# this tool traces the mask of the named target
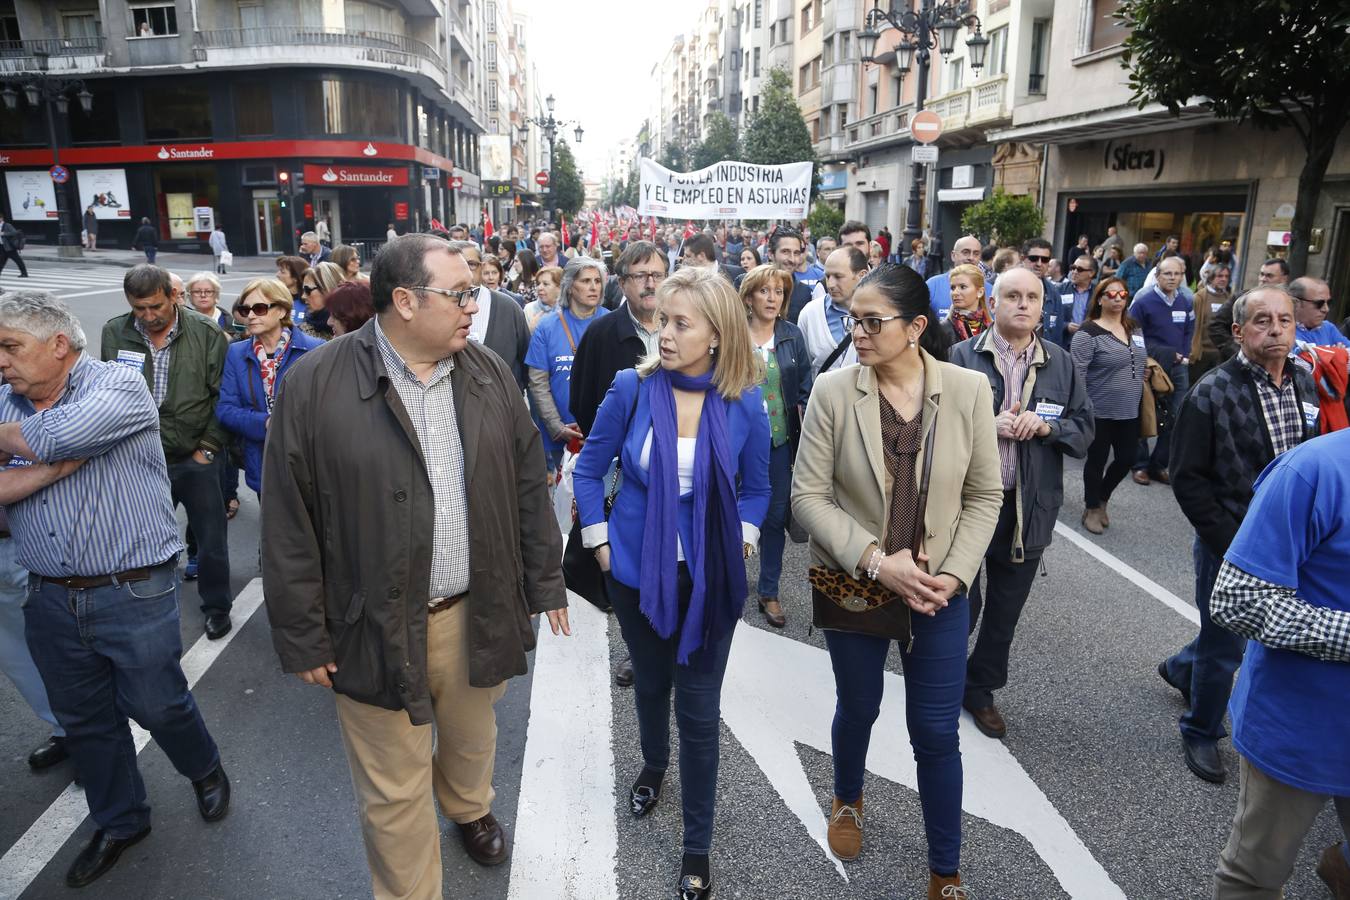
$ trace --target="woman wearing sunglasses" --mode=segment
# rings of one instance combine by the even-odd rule
[[[1079,377],[1084,380],[1095,414],[1095,434],[1088,450],[1083,470],[1085,510],[1081,521],[1090,533],[1100,534],[1110,525],[1107,505],[1113,491],[1129,472],[1136,455],[1139,436],[1139,417],[1147,359],[1143,333],[1126,312],[1131,299],[1127,284],[1120,278],[1107,278],[1098,284],[1091,298],[1086,319],[1072,340],[1070,349]],[[1107,458],[1114,455],[1108,468]]]
[[[344,274],[341,267],[331,262],[321,262],[304,274],[301,289],[302,297],[308,309],[306,319],[299,327],[304,333],[321,340],[331,339],[334,335],[330,320],[330,314],[326,308],[326,296],[344,282]]]
[[[246,285],[235,307],[235,312],[247,319],[246,338],[231,345],[228,351],[217,406],[217,416],[227,430],[239,436],[243,451],[246,484],[260,496],[262,458],[268,423],[274,399],[283,377],[293,362],[310,349],[321,346],[322,341],[295,329],[290,316],[293,304],[291,293],[281,281],[273,278],[259,278]]]
[[[881,706],[887,655],[893,640],[898,642],[906,689],[906,718],[917,770],[930,873],[928,899],[962,897],[959,870],[963,776],[957,731],[966,676],[967,637],[971,623],[966,587],[974,582],[995,529],[1003,498],[990,383],[984,375],[946,364],[946,344],[922,277],[907,265],[883,264],[860,282],[844,322],[858,352],[858,364],[819,375],[803,422],[792,488],[792,514],[810,535],[814,620],[824,631],[835,675],[838,697],[832,732],[835,783],[827,833],[831,851],[844,860],[858,857],[863,839],[863,775],[872,727]]]

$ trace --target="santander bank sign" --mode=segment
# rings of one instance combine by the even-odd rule
[[[409,183],[407,167],[382,167],[350,166],[337,163],[327,165],[305,164],[304,169],[304,180],[308,186],[359,186],[378,187],[405,186]]]

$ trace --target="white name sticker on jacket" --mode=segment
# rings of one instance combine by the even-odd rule
[[[145,353],[128,350],[118,350],[116,362],[129,367],[134,368],[139,371],[143,369],[146,357]]]
[[[1220,302],[1211,302],[1210,304],[1212,313],[1218,313],[1222,308],[1224,304]]]
[[[1047,401],[1039,401],[1034,410],[1036,415],[1048,421],[1055,421],[1061,418],[1064,406]]]
[[[1316,427],[1320,411],[1319,406],[1316,404],[1304,401],[1302,405],[1307,426],[1311,429]]]
[[[1137,346],[1141,348],[1145,347],[1145,343],[1143,335],[1139,334],[1134,334],[1132,337],[1132,342]]]
[[[1183,324],[1187,321],[1188,317],[1187,311],[1181,310],[1172,310],[1172,321],[1176,324]]]

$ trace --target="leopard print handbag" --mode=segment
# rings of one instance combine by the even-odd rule
[[[912,647],[912,627],[911,610],[901,597],[874,581],[862,581],[843,571],[823,566],[810,566],[808,576],[812,588],[813,626],[823,630],[834,630],[871,635],[898,641],[908,649]],[[916,557],[921,547],[936,432],[936,415],[930,426],[925,448],[919,491],[915,533],[911,537],[910,548]]]

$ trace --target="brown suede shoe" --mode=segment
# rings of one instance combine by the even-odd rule
[[[507,860],[509,852],[504,831],[492,814],[489,813],[478,820],[458,825],[466,852],[476,862],[485,866],[496,866]]]
[[[959,873],[949,877],[943,877],[931,872],[927,895],[928,900],[969,900],[968,892],[961,885]]]
[[[1331,891],[1334,900],[1350,900],[1350,866],[1347,862],[1339,844],[1335,844],[1326,848],[1322,853],[1315,871]]]
[[[1006,736],[1007,729],[1006,722],[997,707],[992,705],[979,709],[966,707],[972,716],[976,727],[985,735],[990,738],[1001,739]]]
[[[1104,532],[1103,513],[1101,507],[1085,509],[1082,518],[1082,523],[1085,529],[1094,534],[1099,535]]]
[[[1109,501],[1103,501],[1100,508],[1101,512],[1101,523],[1104,528],[1109,528],[1110,526],[1109,510],[1108,509]]]
[[[855,804],[845,804],[836,797],[832,800],[832,811],[827,831],[828,843],[831,850],[842,860],[854,860],[859,856],[862,842],[862,814],[863,800],[861,795]]]

